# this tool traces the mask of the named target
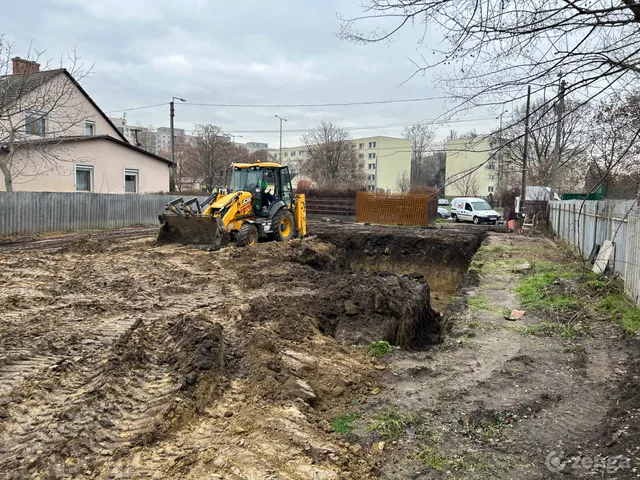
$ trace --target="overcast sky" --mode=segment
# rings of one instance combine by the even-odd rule
[[[283,146],[299,146],[301,133],[321,120],[328,120],[350,129],[353,137],[381,134],[400,137],[404,125],[437,117],[447,110],[443,100],[368,106],[305,108],[241,108],[197,106],[196,103],[237,104],[304,104],[360,102],[443,96],[443,92],[434,87],[432,74],[417,77],[401,85],[415,70],[407,57],[417,58],[416,41],[417,30],[407,30],[391,44],[358,45],[338,39],[336,35],[340,28],[339,15],[347,16],[360,14],[360,0],[244,0],[232,2],[219,0],[105,0],[94,2],[83,0],[31,0],[27,2],[13,2],[10,9],[4,9],[1,31],[13,41],[15,55],[26,56],[30,43],[38,50],[46,50],[41,59],[55,59],[75,48],[85,64],[94,64],[91,76],[84,81],[85,89],[109,116],[123,116],[119,110],[169,102],[172,96],[184,97],[188,103],[176,105],[176,126],[191,130],[196,123],[211,123],[236,136],[236,141],[263,141],[276,148],[279,142],[277,114],[286,118]],[[464,132],[476,127],[480,134],[496,126],[497,121],[484,111],[470,112],[470,117],[437,128],[441,139],[451,127]],[[129,124],[168,126],[168,104],[158,107],[125,112]],[[434,30],[428,40],[435,45],[440,39],[440,34]],[[361,127],[394,125],[390,127]]]

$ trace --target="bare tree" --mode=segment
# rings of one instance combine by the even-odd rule
[[[186,188],[186,190],[192,190],[194,184],[201,182],[203,178],[198,175],[196,166],[194,145],[190,138],[185,135],[176,135],[174,139],[174,157],[175,165],[172,170],[173,179],[177,191],[181,191]],[[160,150],[157,155],[170,159],[170,150]]]
[[[329,185],[342,187],[357,184],[362,184],[364,177],[364,161],[358,159],[349,132],[332,123],[323,121],[302,137],[302,141],[306,147],[308,153],[301,170],[321,186]]]
[[[249,155],[249,159],[251,163],[253,163],[257,161],[263,162],[267,162],[271,161],[271,159],[269,153],[265,150],[258,150],[253,152]]]
[[[455,190],[459,196],[478,196],[480,190],[478,181],[475,172],[471,173],[466,173],[459,176],[459,179],[452,181],[454,185]]]
[[[640,3],[636,0],[613,2],[601,0],[569,0],[563,1],[537,0],[507,2],[500,0],[363,0],[363,15],[353,18],[343,18],[341,38],[362,43],[391,41],[395,35],[418,25],[418,43],[423,52],[413,60],[415,68],[413,76],[432,70],[434,81],[451,99],[448,116],[482,105],[497,112],[506,104],[521,103],[526,99],[528,85],[532,87],[533,98],[545,97],[538,108],[552,111],[557,83],[560,75],[567,81],[566,95],[579,99],[572,107],[623,92],[635,90],[640,69],[640,49],[636,46],[640,30]],[[640,131],[640,125],[627,124],[634,134]],[[442,32],[442,41],[433,40],[433,32]]]
[[[396,176],[396,188],[398,192],[404,194],[409,192],[411,188],[411,184],[410,177],[406,170],[404,170]]]
[[[428,184],[425,178],[427,174],[427,169],[425,163],[425,158],[431,151],[433,143],[435,137],[435,133],[428,125],[417,123],[409,127],[405,127],[403,133],[403,137],[411,142],[411,173],[410,178],[413,185],[426,185]]]
[[[439,188],[443,187],[445,183],[446,165],[446,145],[439,145],[435,151],[423,159],[423,166],[424,170],[423,181],[425,186],[434,186]]]
[[[55,171],[62,173],[64,164],[70,161],[69,151],[61,141],[63,137],[84,134],[84,121],[87,116],[83,100],[73,80],[67,78],[64,68],[76,82],[80,82],[91,72],[81,64],[75,51],[71,52],[65,59],[61,59],[57,69],[51,69],[51,63],[40,64],[41,52],[29,52],[26,58],[13,57],[13,45],[0,33],[0,171],[3,176],[6,191],[13,191],[15,184],[27,182],[37,177]]]
[[[528,182],[532,185],[539,185],[546,186],[550,184],[551,174],[554,157],[556,129],[556,113],[551,109],[545,108],[543,98],[532,103],[532,113],[530,117],[531,129],[529,139],[528,163],[527,168]],[[587,167],[585,151],[586,141],[586,128],[585,117],[588,113],[587,107],[579,108],[575,101],[567,101],[567,108],[569,112],[564,118],[562,123],[558,175],[561,179],[566,177],[577,167],[585,171]],[[524,150],[524,119],[526,107],[522,105],[514,110],[512,121],[501,131],[494,132],[494,142],[505,146],[502,150],[504,162],[504,171],[521,175]]]
[[[206,125],[196,125],[192,139],[191,169],[194,175],[202,180],[209,192],[215,187],[220,187],[224,186],[226,175],[226,171],[232,161],[234,161],[234,152],[238,149],[245,150],[232,144],[229,137],[223,134],[221,128],[213,125],[208,124]]]
[[[638,125],[640,121],[640,94],[633,94],[622,98],[613,98],[600,104],[595,110],[589,121],[589,140],[587,149],[589,164],[586,187],[589,191],[602,184],[609,188],[619,184],[625,184],[630,193],[637,193],[640,180],[640,145],[637,133],[627,125]]]

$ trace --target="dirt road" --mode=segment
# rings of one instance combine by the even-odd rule
[[[458,300],[448,310],[450,332],[446,334],[440,314],[465,276],[466,267],[484,234],[484,230],[439,231],[368,228],[351,229],[318,225],[315,240],[260,244],[252,250],[230,248],[211,253],[177,246],[154,247],[150,236],[90,234],[44,243],[13,243],[0,246],[0,466],[4,478],[312,479],[421,478],[550,478],[543,461],[558,442],[592,455],[603,449],[631,456],[631,434],[610,415],[615,406],[637,414],[632,350],[613,325],[599,325],[577,350],[565,351],[570,345],[560,336],[543,337],[519,334],[493,310],[472,310]],[[501,272],[466,287],[463,295],[488,298],[492,305],[511,306],[518,302],[509,290],[515,274]],[[403,347],[379,361],[365,347],[376,340],[385,340]],[[392,411],[398,435],[392,434],[378,421],[381,413]],[[342,432],[340,421],[348,413],[353,422]],[[510,239],[491,236],[490,245]],[[609,446],[613,427],[617,443]],[[541,251],[554,257],[546,244]],[[636,425],[624,416],[624,425]],[[496,424],[482,420],[501,418]]]

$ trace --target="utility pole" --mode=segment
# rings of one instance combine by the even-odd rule
[[[529,136],[530,105],[531,99],[531,88],[532,87],[528,86],[527,102],[526,106],[525,127],[524,145],[523,160],[523,165],[521,186],[520,203],[520,213],[523,219],[524,217],[524,210],[526,199],[526,185],[527,163]]]
[[[280,136],[279,155],[279,161],[283,160],[282,159],[282,122],[285,121],[285,122],[288,120],[277,115],[274,116],[280,120]]]
[[[557,117],[556,126],[555,147],[554,147],[552,168],[551,173],[550,196],[549,200],[552,201],[555,195],[557,180],[557,172],[560,160],[560,149],[565,103],[564,94],[565,96],[566,82],[562,79],[560,79],[558,95],[558,102],[556,108],[556,113]]]
[[[499,116],[500,121],[499,132],[499,138],[500,142],[498,154],[498,169],[497,190],[496,194],[497,200],[497,205],[502,207],[501,203],[503,184],[503,141],[502,143],[503,134],[502,130],[503,126],[503,115],[509,111],[504,109]]]
[[[170,158],[171,162],[175,164],[175,153],[174,149],[175,145],[174,124],[175,109],[174,106],[174,100],[179,100],[186,103],[186,100],[182,98],[173,96],[170,102]]]

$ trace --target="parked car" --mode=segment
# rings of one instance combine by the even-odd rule
[[[450,204],[449,200],[445,198],[440,198],[442,199],[438,199],[438,205],[441,206],[449,206]]]
[[[500,216],[484,199],[469,197],[454,198],[452,202],[451,216],[454,221],[471,221],[475,224],[478,224],[487,222],[495,224],[500,218]]]
[[[446,209],[441,207],[438,207],[437,214],[438,214],[438,218],[445,219],[449,219],[451,216],[450,211]]]

